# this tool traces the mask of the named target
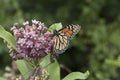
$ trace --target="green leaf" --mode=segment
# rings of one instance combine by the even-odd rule
[[[50,75],[50,80],[60,80],[60,69],[59,65],[57,61],[54,62],[54,63],[50,65],[47,69]]]
[[[0,37],[7,41],[9,43],[7,44],[11,44],[9,45],[14,48],[16,51],[16,42],[12,34],[8,32],[0,25]]]
[[[105,63],[108,64],[113,65],[119,67],[120,67],[120,61],[118,60],[107,60],[109,59],[105,60]]]
[[[53,32],[54,30],[58,30],[57,31],[61,29],[62,28],[62,24],[60,23],[54,23],[56,24],[52,24],[49,28],[48,31],[51,32]]]
[[[2,77],[0,77],[0,80],[8,80],[6,78]]]
[[[47,70],[50,75],[50,79],[49,80],[60,80],[60,67],[57,61],[55,60],[55,62],[50,64],[50,55],[46,56],[43,60],[40,65],[45,66],[48,65]],[[49,64],[49,65],[48,65]]]
[[[89,75],[89,71],[84,72],[86,73],[77,72],[73,72],[69,74],[63,79],[61,80],[70,80],[83,79],[87,79]]]
[[[29,74],[32,68],[32,65],[26,61],[24,60],[17,60],[16,63],[19,70],[24,77],[25,79],[29,79],[27,78],[31,75]]]

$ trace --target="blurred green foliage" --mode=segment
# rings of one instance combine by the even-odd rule
[[[16,22],[21,23],[24,21],[34,19],[39,20],[43,22],[48,26],[52,25],[50,24],[61,22],[65,27],[65,25],[74,24],[78,24],[82,26],[81,30],[77,36],[73,39],[69,48],[65,53],[65,54],[60,55],[58,59],[60,63],[65,65],[71,69],[73,71],[85,71],[89,69],[90,71],[90,76],[87,80],[119,80],[120,78],[119,74],[120,76],[119,70],[117,67],[110,65],[104,63],[105,60],[108,59],[112,60],[117,59],[120,53],[120,0],[46,0],[22,0],[24,1],[18,0],[0,0],[0,25],[4,26],[9,32],[11,26]],[[6,65],[11,65],[7,63],[11,62],[10,61],[8,50],[3,43],[3,39],[0,39],[0,55],[1,61],[0,59],[0,64],[4,65],[0,65],[0,74]],[[62,73],[62,77],[63,77],[68,74],[63,68],[61,72]]]

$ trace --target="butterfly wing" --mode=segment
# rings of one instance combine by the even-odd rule
[[[66,50],[69,43],[69,39],[68,41],[69,38],[65,35],[67,34],[61,33],[60,34],[53,37],[53,39],[55,43],[53,49],[54,52],[59,53],[59,54],[64,52]]]
[[[56,35],[55,33],[53,39],[55,43],[53,49],[54,52],[60,54],[62,53],[68,48],[69,42],[79,31],[80,30],[80,26],[78,25],[71,25],[67,26],[58,31],[58,32]]]
[[[81,27],[78,25],[72,25],[74,24],[67,26],[64,28],[60,30],[59,31],[59,32],[64,33],[68,36],[70,40],[79,32]]]

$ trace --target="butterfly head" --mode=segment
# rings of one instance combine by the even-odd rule
[[[58,36],[59,34],[57,30],[55,30],[54,29],[53,34]]]

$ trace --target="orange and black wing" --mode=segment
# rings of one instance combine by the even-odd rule
[[[80,26],[78,25],[71,25],[67,26],[63,28],[56,32],[56,35],[55,33],[53,39],[55,43],[53,49],[54,52],[60,54],[62,53],[68,48],[69,42],[79,31],[80,30]]]

